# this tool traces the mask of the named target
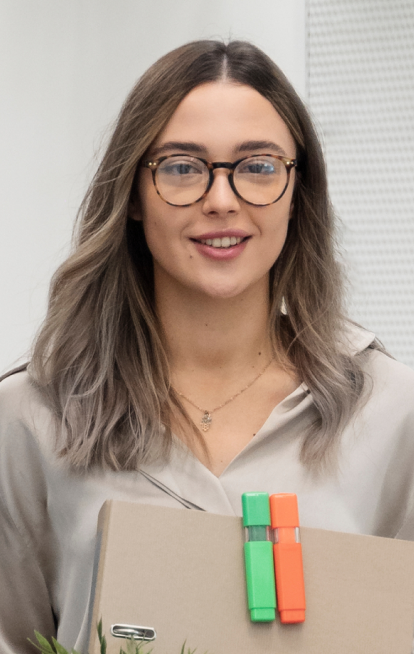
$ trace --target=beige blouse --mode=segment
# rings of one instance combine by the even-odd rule
[[[246,491],[297,492],[302,525],[356,533],[414,539],[414,371],[375,350],[370,350],[366,358],[366,374],[373,387],[369,399],[346,428],[342,438],[338,473],[315,477],[300,464],[298,455],[302,436],[315,413],[312,396],[303,384],[277,406],[254,438],[217,478],[177,442],[168,465],[146,466],[139,472],[101,472],[79,474],[67,468],[53,453],[54,434],[51,416],[25,371],[15,374],[0,383],[0,654],[21,654],[34,651],[27,641],[35,628],[46,636],[56,635],[62,644],[86,653],[88,612],[97,518],[100,507],[108,498],[175,507],[200,508],[225,515],[241,515],[241,494]],[[354,353],[364,350],[373,341],[373,334],[354,328],[349,346]]]

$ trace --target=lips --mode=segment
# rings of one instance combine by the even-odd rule
[[[237,245],[242,242],[243,238],[232,236],[233,237],[226,236],[226,237],[210,239],[200,240],[201,243],[207,245],[217,248],[226,248]]]
[[[230,230],[232,231],[210,232],[189,239],[195,244],[197,251],[211,259],[220,260],[229,260],[235,258],[244,250],[249,239],[250,235],[241,230]]]
[[[219,232],[212,232],[201,235],[190,239],[194,242],[214,248],[221,249],[228,249],[239,245],[250,237],[247,233],[240,230],[231,230],[233,231]]]

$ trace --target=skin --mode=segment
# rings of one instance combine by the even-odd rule
[[[174,386],[201,407],[212,410],[237,393],[257,376],[273,356],[268,327],[269,300],[268,295],[270,269],[278,257],[285,241],[290,217],[295,174],[293,170],[287,191],[277,203],[264,207],[252,206],[235,196],[228,182],[228,171],[216,169],[213,187],[203,200],[188,207],[174,207],[167,204],[156,194],[149,169],[143,169],[139,181],[139,205],[131,205],[131,217],[142,221],[148,245],[154,260],[154,279],[157,312],[164,330]],[[295,158],[295,145],[289,130],[270,102],[250,87],[221,81],[198,86],[186,96],[148,152],[148,159],[170,154],[187,153],[213,161],[232,161],[251,154],[272,153]],[[195,442],[191,447],[194,453],[214,474],[219,475],[254,436],[276,405],[296,388],[299,382],[285,367],[273,361],[264,374],[247,390],[213,415],[213,423],[205,438],[208,455]],[[200,236],[213,233],[223,236],[235,230],[247,236],[234,255],[221,259],[200,244]],[[200,422],[201,412],[184,400],[185,407],[196,424]],[[187,440],[179,423],[173,425],[175,433]],[[266,142],[261,147],[253,142]]]

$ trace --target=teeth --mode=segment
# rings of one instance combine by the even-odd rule
[[[210,239],[202,240],[200,242],[216,248],[227,248],[239,244],[243,240],[241,237],[237,237],[231,236],[233,237],[226,237]]]

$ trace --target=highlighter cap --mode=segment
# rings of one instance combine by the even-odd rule
[[[261,492],[250,492],[242,494],[243,525],[244,527],[255,526],[270,526],[270,519],[269,496],[267,493]]]
[[[276,612],[274,608],[257,608],[255,609],[251,609],[250,614],[251,612],[251,622],[269,622],[274,621],[276,616]]]
[[[272,529],[281,528],[294,528],[299,526],[299,521],[297,497],[296,494],[290,493],[282,493],[280,494],[275,494],[270,496],[270,502],[271,524]]]

